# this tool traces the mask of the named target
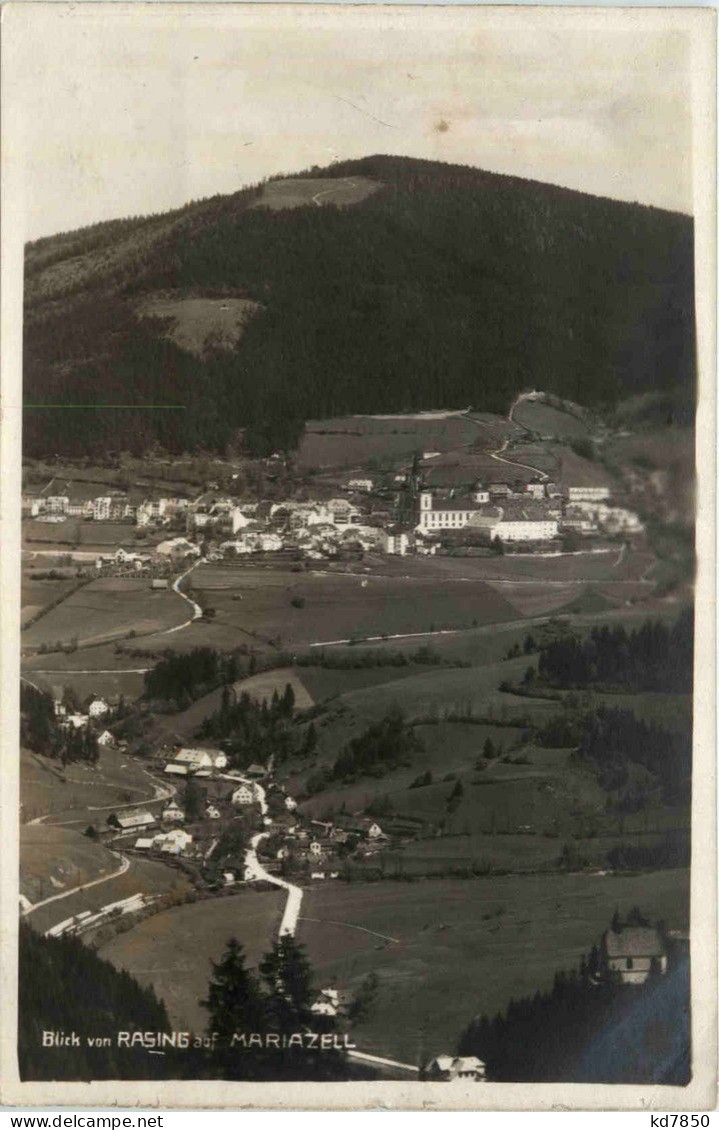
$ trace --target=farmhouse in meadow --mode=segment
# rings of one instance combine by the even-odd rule
[[[663,974],[667,968],[667,953],[666,948],[657,929],[653,927],[625,927],[618,930],[610,929],[604,934],[603,944],[609,969],[618,972],[624,984],[643,984],[653,970]]]

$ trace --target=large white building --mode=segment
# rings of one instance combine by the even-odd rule
[[[453,498],[436,501],[428,490],[420,493],[420,505],[418,531],[430,533],[471,527],[485,532],[490,541],[497,537],[506,542],[549,541],[558,536],[558,519],[556,514],[550,514],[545,506],[534,500],[528,499],[520,503],[508,502],[505,507],[499,506],[487,507],[475,504],[473,497]]]
[[[493,530],[492,537],[498,537],[504,542],[546,541],[558,537],[558,523],[557,519],[525,517],[520,516],[500,521]]]
[[[468,525],[473,516],[478,513],[478,505],[473,498],[464,497],[436,500],[430,491],[422,491],[419,496],[419,520],[416,528],[420,531],[427,532],[436,532],[449,529],[458,529]]]
[[[92,502],[92,515],[95,521],[109,520],[113,501],[112,496],[101,496],[96,498]]]
[[[610,496],[610,488],[605,486],[569,486],[569,502],[594,501],[606,501]]]
[[[46,512],[56,514],[65,513],[69,502],[69,496],[48,496],[44,499]]]

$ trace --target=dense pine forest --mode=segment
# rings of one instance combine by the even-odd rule
[[[18,1023],[18,1051],[21,1079],[155,1078],[164,1075],[167,1057],[151,1056],[144,1051],[117,1046],[117,1031],[167,1032],[170,1026],[165,1008],[151,989],[142,988],[128,973],[118,971],[75,938],[45,938],[21,922],[19,938]],[[82,1041],[79,1047],[42,1047],[43,1031],[77,1033]],[[111,1047],[88,1046],[87,1037],[111,1037]]]
[[[640,628],[627,631],[622,625],[595,627],[585,640],[569,633],[539,649],[538,674],[541,681],[553,687],[570,688],[589,687],[635,691],[690,693],[693,685],[694,608],[687,608],[670,627],[660,621],[646,620]]]
[[[28,408],[24,425],[26,454],[108,457],[124,450],[141,453],[157,443],[169,451],[245,449],[256,455],[294,446],[307,418],[470,405],[504,413],[519,389],[536,386],[591,406],[611,406],[624,397],[651,390],[673,395],[676,419],[692,417],[694,369],[693,294],[693,224],[688,217],[468,168],[398,157],[378,156],[311,170],[312,177],[366,176],[381,187],[350,207],[309,205],[280,211],[254,207],[262,187],[190,205],[171,214],[105,224],[30,244],[26,256],[25,403],[180,405],[124,412],[91,410],[64,411]],[[165,322],[137,314],[146,296],[169,293],[175,296],[240,297],[258,304],[235,349],[206,346],[203,355],[190,354],[164,336]]]

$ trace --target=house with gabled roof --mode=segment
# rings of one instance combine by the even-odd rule
[[[233,791],[231,795],[231,800],[234,805],[248,805],[254,803],[255,800],[254,791],[251,787],[245,784],[241,784],[238,788]]]
[[[108,818],[107,823],[117,828],[122,832],[128,832],[151,826],[156,823],[156,818],[152,813],[146,810],[137,810],[133,811],[125,811],[118,813],[112,813]]]
[[[486,1064],[475,1056],[462,1056],[438,1055],[426,1067],[424,1073],[427,1081],[465,1082],[469,1081],[482,1082],[486,1081]]]
[[[622,982],[626,984],[643,984],[648,978],[653,969],[662,974],[667,970],[667,950],[659,932],[655,927],[645,926],[625,926],[617,930],[612,928],[604,934],[603,945],[608,967],[619,974]]]

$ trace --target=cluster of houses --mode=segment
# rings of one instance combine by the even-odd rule
[[[185,513],[191,504],[187,498],[162,498],[155,500],[145,500],[139,503],[132,502],[124,491],[111,490],[109,494],[75,502],[67,495],[35,495],[24,493],[21,498],[21,512],[25,516],[48,522],[60,522],[72,518],[96,521],[133,522],[140,526],[146,526],[152,523],[168,524]]]
[[[287,553],[314,560],[360,551],[394,555],[435,553],[444,534],[462,529],[483,541],[545,545],[569,530],[580,535],[641,533],[643,524],[635,513],[611,504],[611,492],[608,486],[565,486],[546,480],[476,482],[471,489],[422,486],[417,468],[411,472],[386,475],[381,482],[362,475],[347,480],[343,495],[326,499],[247,501],[209,491],[195,500],[162,497],[134,504],[118,491],[81,503],[72,503],[67,495],[23,496],[23,513],[41,520],[62,521],[68,517],[128,521],[158,530],[170,526],[182,532],[156,544],[148,554],[121,549],[96,559],[97,571],[159,576],[203,554],[209,561],[254,554]]]
[[[92,695],[86,699],[82,710],[70,710],[61,699],[54,699],[53,704],[53,712],[58,725],[64,728],[82,729],[91,725],[97,728],[101,725],[102,719],[111,712],[112,708],[104,697]],[[108,729],[101,729],[98,738],[98,745],[103,746],[114,745],[115,739]]]
[[[227,772],[227,755],[220,750],[199,748],[175,748],[169,758],[160,751],[156,759],[169,777],[195,780],[200,784],[191,820],[183,803],[176,797],[168,798],[161,809],[151,806],[120,809],[108,818],[108,828],[129,841],[124,845],[142,852],[158,852],[189,858],[208,860],[212,853],[212,843],[208,851],[206,841],[216,842],[224,829],[243,813],[254,812],[259,827],[267,834],[267,842],[258,846],[265,869],[272,873],[298,873],[313,881],[340,878],[340,861],[349,854],[358,859],[369,859],[387,845],[391,838],[374,818],[339,815],[335,821],[314,820],[297,814],[297,800],[271,778],[271,767],[257,763],[251,764],[241,775]],[[252,880],[255,874],[238,860],[225,865],[221,881],[228,886],[239,879]]]

